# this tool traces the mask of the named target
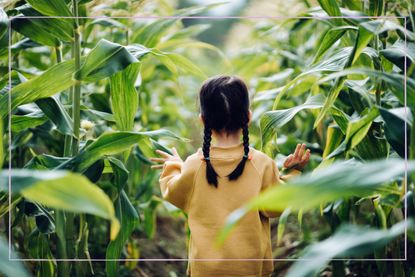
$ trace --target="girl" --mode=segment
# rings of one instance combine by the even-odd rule
[[[189,244],[189,259],[187,274],[192,277],[217,276],[269,276],[273,269],[269,218],[279,216],[277,212],[263,211],[253,211],[247,214],[234,229],[221,248],[214,248],[214,241],[218,233],[224,226],[225,221],[229,214],[269,187],[280,184],[280,180],[299,173],[309,160],[310,152],[304,145],[297,145],[295,152],[288,157],[284,164],[285,168],[290,169],[290,174],[281,177],[275,162],[265,154],[249,146],[248,126],[252,114],[249,108],[249,97],[247,87],[240,78],[228,76],[216,76],[205,81],[200,90],[200,117],[204,125],[204,138],[203,147],[183,161],[174,147],[171,155],[159,150],[155,151],[163,158],[152,158],[152,161],[164,163],[152,167],[163,169],[159,180],[163,198],[184,211],[188,216],[188,225],[191,233]],[[216,142],[212,146],[212,136]],[[239,142],[242,133],[243,142]]]

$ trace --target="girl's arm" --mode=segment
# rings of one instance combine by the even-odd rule
[[[188,199],[193,186],[194,172],[192,163],[187,160],[183,162],[174,147],[171,155],[160,150],[155,151],[163,157],[161,158],[151,158],[152,161],[164,163],[163,164],[153,165],[152,168],[163,168],[159,179],[161,193],[164,199],[181,209],[187,212]]]

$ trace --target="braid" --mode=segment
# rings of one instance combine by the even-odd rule
[[[244,154],[244,159],[246,160],[248,158],[249,150],[249,134],[248,127],[246,124],[243,128],[243,138]]]
[[[205,126],[204,132],[203,153],[204,159],[206,163],[206,176],[209,184],[214,186],[217,187],[218,181],[217,179],[218,175],[214,169],[211,163],[210,158],[210,153],[209,155],[210,149],[212,131],[210,127]]]
[[[231,174],[228,175],[229,180],[236,180],[242,173],[244,169],[246,161],[247,161],[249,152],[249,133],[247,124],[245,125],[244,126],[242,131],[243,133],[243,141],[244,151],[244,155],[242,159],[238,165]]]

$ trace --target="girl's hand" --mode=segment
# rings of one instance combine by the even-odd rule
[[[154,169],[159,169],[163,168],[165,162],[168,161],[176,161],[183,162],[178,153],[175,147],[173,147],[172,150],[173,155],[171,155],[165,152],[160,150],[156,150],[156,154],[157,153],[163,157],[164,158],[160,158],[154,157],[150,158],[151,161],[161,163],[163,164],[159,164],[153,165],[150,167]]]
[[[306,151],[306,146],[303,142],[303,144],[297,144],[294,154],[290,154],[285,161],[283,165],[284,168],[295,168],[299,170],[302,170],[308,162],[310,157],[310,151],[308,148]]]

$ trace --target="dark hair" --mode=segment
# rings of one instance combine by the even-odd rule
[[[243,133],[243,138],[244,154],[242,159],[236,168],[228,176],[229,180],[236,180],[242,174],[249,152],[249,134],[248,130],[249,114],[249,98],[247,86],[241,79],[233,76],[215,76],[205,81],[200,90],[200,102],[201,114],[203,118],[205,127],[204,131],[203,152],[204,159],[206,163],[206,175],[208,183],[216,187],[218,183],[217,179],[218,175],[214,169],[210,160],[210,150],[212,130],[219,132],[224,131],[228,133],[235,132],[242,128]]]

